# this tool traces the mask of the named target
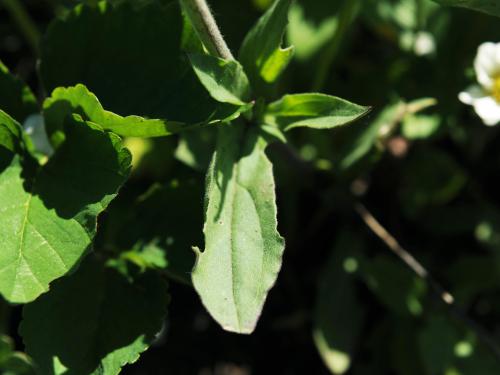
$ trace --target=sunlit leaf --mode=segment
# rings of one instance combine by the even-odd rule
[[[250,30],[242,44],[239,55],[239,60],[242,64],[250,79],[253,89],[260,94],[267,84],[273,83],[281,74],[288,65],[293,55],[294,50],[293,47],[281,48],[282,41],[288,22],[288,13],[291,0],[277,0],[259,20],[254,27]]]
[[[201,82],[213,98],[218,101],[224,103],[228,103],[236,105],[245,105],[249,98],[250,94],[250,84],[242,66],[236,61],[228,61],[205,54],[190,54],[189,57],[194,70]]]
[[[271,125],[277,125],[286,131],[299,127],[307,127],[317,129],[329,129],[350,123],[366,114],[370,108],[357,105],[340,98],[322,94],[311,94],[299,94],[287,95],[278,101],[272,103],[268,106],[264,116],[264,122]]]
[[[130,153],[124,148],[116,135],[106,133],[97,125],[69,118],[65,125],[66,140],[45,165],[41,166],[28,153],[20,136],[20,125],[4,114],[0,116],[0,220],[0,237],[2,241],[2,251],[0,255],[0,292],[9,302],[23,303],[31,301],[49,289],[49,283],[75,268],[85,253],[89,251],[96,229],[97,216],[107,207],[128,175],[130,164]],[[1,134],[12,133],[8,139]]]
[[[284,247],[284,241],[277,231],[275,186],[271,163],[265,153],[266,143],[260,136],[256,128],[246,128],[240,124],[233,124],[220,129],[218,143],[207,178],[205,236],[205,250],[198,253],[196,264],[192,274],[193,283],[205,306],[215,320],[226,330],[242,333],[251,333],[254,329],[264,304],[268,292],[275,282],[281,266],[281,259]]]

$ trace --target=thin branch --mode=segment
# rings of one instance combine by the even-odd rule
[[[475,332],[478,337],[490,350],[499,363],[500,361],[500,347],[494,338],[479,324],[467,316],[466,312],[457,305],[453,297],[429,272],[418,260],[399,244],[395,237],[388,232],[380,223],[367,209],[363,204],[357,203],[354,208],[361,218],[374,234],[382,240],[392,252],[398,256],[415,274],[426,281],[430,286],[435,295],[448,307],[451,314]]]
[[[235,60],[221,33],[206,1],[204,0],[181,0],[184,9],[198,35],[206,48],[213,55],[228,60]]]
[[[23,5],[19,0],[3,0],[3,4],[9,13],[12,18],[16,23],[22,33],[23,33],[26,40],[30,45],[35,55],[38,55],[39,49],[39,44],[40,34],[34,22],[29,15]]]

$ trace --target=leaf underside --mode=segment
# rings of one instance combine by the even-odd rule
[[[275,186],[271,163],[264,152],[266,145],[255,128],[249,129],[237,124],[220,128],[217,146],[207,178],[205,237],[205,251],[199,254],[192,276],[193,283],[205,306],[217,322],[226,330],[241,333],[251,333],[254,329],[269,290],[275,282],[281,266],[284,241],[277,231]]]

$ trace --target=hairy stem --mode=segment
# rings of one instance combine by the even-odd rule
[[[427,282],[436,296],[448,307],[450,314],[465,325],[474,332],[477,336],[490,350],[498,362],[500,362],[500,348],[496,341],[485,328],[469,317],[465,311],[457,305],[453,297],[429,272],[421,263],[404,248],[401,246],[394,236],[389,233],[380,223],[367,209],[363,204],[359,203],[354,206],[356,211],[364,222],[373,233],[379,237],[391,251],[395,254],[418,276]]]
[[[22,33],[36,55],[38,55],[39,49],[39,44],[40,34],[35,24],[20,1],[18,0],[3,0],[3,4],[9,13],[12,18],[16,23]]]
[[[210,54],[228,60],[235,60],[223,37],[219,29],[207,3],[205,0],[181,0],[184,9],[198,35]]]
[[[323,87],[327,78],[328,78],[331,66],[337,55],[347,30],[356,17],[360,7],[360,3],[359,0],[348,0],[343,6],[338,17],[338,23],[335,32],[330,41],[329,45],[320,59],[318,67],[316,71],[316,75],[313,82],[312,91],[320,91]]]

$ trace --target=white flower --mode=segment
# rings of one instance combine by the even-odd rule
[[[470,86],[467,90],[459,94],[459,100],[466,104],[473,106],[475,111],[486,125],[492,126],[500,123],[500,43],[485,42],[479,47],[474,66],[479,84]]]

